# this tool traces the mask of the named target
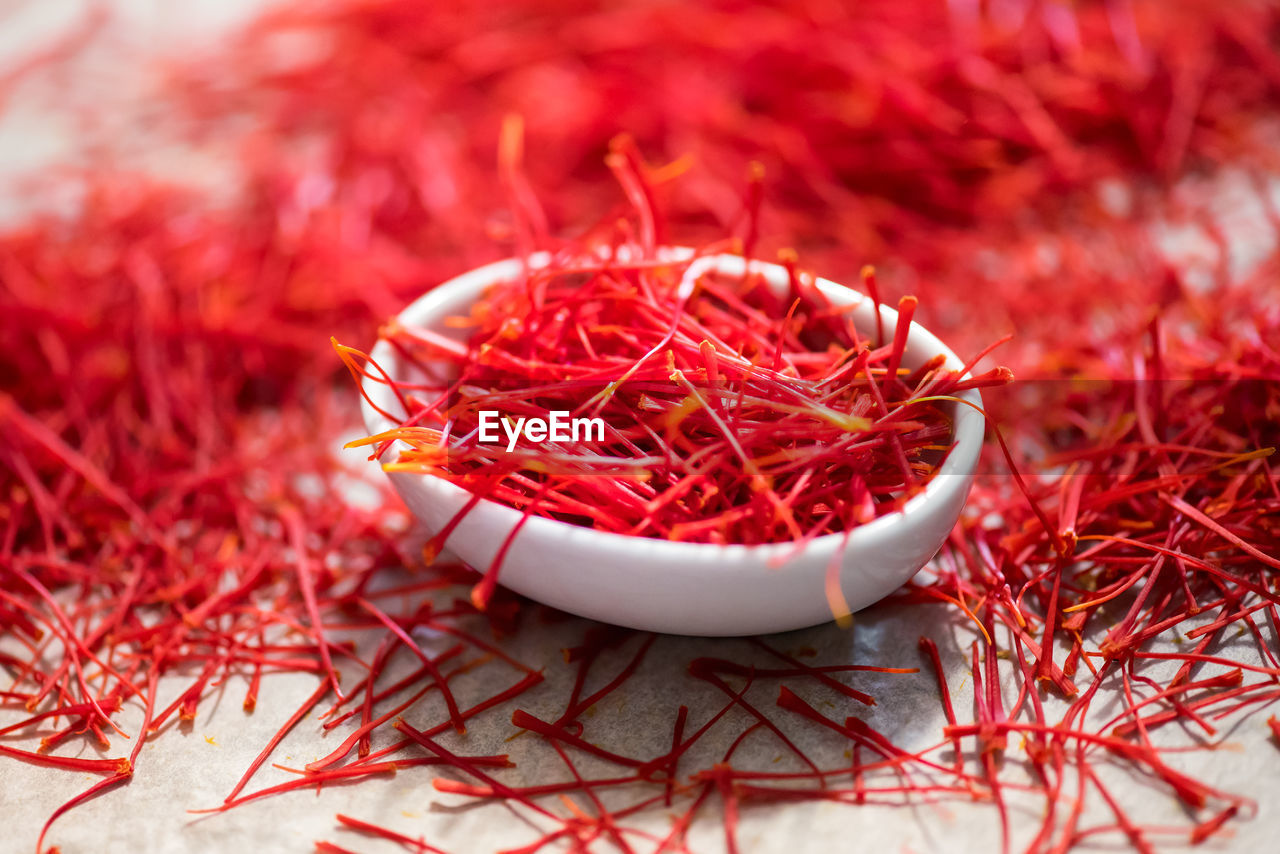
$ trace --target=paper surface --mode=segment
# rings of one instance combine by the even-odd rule
[[[522,808],[437,793],[430,783],[434,776],[468,779],[452,769],[416,768],[352,785],[289,793],[202,818],[186,810],[217,807],[269,738],[319,682],[309,676],[265,677],[256,712],[247,716],[241,709],[244,684],[230,683],[188,728],[172,724],[143,749],[134,781],[78,808],[55,825],[49,839],[67,853],[122,850],[156,852],[229,850],[246,846],[257,852],[308,851],[319,838],[359,851],[393,851],[395,847],[336,828],[336,812],[378,823],[450,851],[490,851],[530,844],[538,838],[539,818]],[[963,655],[973,637],[967,626],[947,624],[951,613],[943,607],[883,605],[860,613],[850,631],[830,625],[766,638],[778,650],[818,654],[803,660],[812,665],[857,663],[923,668],[916,674],[855,674],[841,679],[877,699],[869,708],[803,678],[759,679],[746,696],[823,768],[846,764],[847,739],[802,722],[774,705],[781,680],[833,720],[855,714],[902,747],[918,750],[938,743],[945,722],[932,675],[916,647],[922,630],[940,645],[959,719],[971,717],[972,696]],[[1000,850],[1000,821],[993,805],[951,798],[907,807],[809,802],[743,806],[737,840],[741,851],[809,851],[850,850],[981,852]],[[722,708],[726,696],[687,674],[689,660],[714,656],[765,667],[778,665],[745,640],[658,637],[635,675],[583,719],[588,741],[629,756],[658,756],[670,750],[671,726],[681,703],[689,705],[688,733]],[[547,744],[529,733],[509,741],[511,712],[517,708],[553,720],[568,700],[574,669],[563,663],[562,649],[578,644],[591,623],[576,619],[542,623],[533,605],[506,647],[528,665],[546,668],[547,682],[473,720],[466,736],[443,735],[439,743],[460,754],[509,754],[518,767],[494,775],[509,786],[571,780],[569,772]],[[1262,712],[1237,718],[1217,749],[1173,756],[1170,763],[1191,776],[1258,801],[1258,818],[1232,823],[1233,838],[1214,838],[1199,850],[1269,851],[1280,814],[1280,766]],[[48,812],[99,778],[5,762],[2,789],[8,829],[1,850],[29,851]],[[1100,763],[1134,821],[1186,828],[1186,816],[1167,791]],[[270,761],[297,768],[333,750],[347,730],[340,728],[324,738],[313,715],[287,739]],[[727,714],[681,762],[681,775],[712,766],[753,719],[737,709]],[[737,750],[734,766],[769,771],[803,769],[775,736],[758,730]],[[512,667],[491,663],[455,685],[462,707],[519,678]],[[688,843],[693,851],[725,851],[721,802],[712,797],[699,813]],[[1019,850],[1041,826],[1040,801],[1010,794],[1011,810],[1012,850]],[[609,682],[645,639],[637,634],[600,659],[586,691]],[[404,715],[420,728],[448,720],[443,704],[434,692]],[[664,837],[677,810],[659,806],[626,823]],[[571,750],[579,772],[588,777],[618,776],[626,770]],[[246,790],[250,792],[294,778],[267,764]],[[1157,730],[1157,743],[1195,743],[1187,731],[1175,727]],[[1094,794],[1082,827],[1113,821]],[[422,648],[439,653],[452,642],[419,632]],[[609,794],[611,807],[637,799],[634,791]],[[1185,845],[1186,835],[1157,840],[1163,849]],[[638,835],[628,839],[638,852],[657,847]],[[1101,715],[1115,710],[1104,694],[1094,706]],[[1118,833],[1098,837],[1106,848],[1123,842]],[[1017,763],[1022,751],[1012,742],[1005,761]],[[391,739],[384,731],[373,743],[374,751]],[[1015,679],[1006,680],[1005,696],[1013,700]],[[548,799],[547,807],[566,815],[564,807]],[[945,748],[932,756],[949,763]],[[126,730],[138,716],[124,715]],[[415,747],[404,756],[426,755]]]

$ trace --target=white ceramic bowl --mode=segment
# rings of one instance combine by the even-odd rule
[[[817,538],[779,567],[778,560],[796,551],[792,543],[758,546],[694,544],[607,533],[543,518],[530,518],[516,536],[501,568],[499,583],[530,598],[574,614],[628,627],[667,633],[710,636],[745,635],[792,630],[829,621],[833,618],[824,591],[826,569],[845,538],[841,533]],[[874,603],[906,582],[934,555],[957,520],[967,496],[984,435],[984,417],[968,405],[955,406],[955,446],[931,482],[899,510],[857,528],[846,538],[839,577],[847,603],[855,611]],[[437,287],[407,307],[400,316],[405,325],[458,336],[440,323],[446,316],[464,314],[489,285],[516,277],[520,262],[508,260],[478,268]],[[478,503],[449,537],[447,549],[473,567],[486,568],[521,515],[516,509],[485,499]],[[430,532],[438,532],[466,502],[470,494],[443,479],[424,474],[393,472],[387,474],[405,502]],[[913,369],[941,352],[952,369],[964,364],[930,332],[913,322],[902,364]],[[851,304],[858,329],[873,329],[874,306],[867,296],[820,278],[816,284],[835,304]],[[379,342],[370,355],[393,377],[401,377],[401,363],[388,343]],[[396,412],[394,397],[385,384],[365,380],[365,391],[387,411]],[[778,265],[750,262],[779,291],[787,285],[787,271]],[[738,256],[715,256],[713,268],[730,275],[741,274],[746,262]],[[364,420],[371,434],[396,426],[363,402]],[[883,305],[880,310],[886,331],[895,328],[897,312]],[[961,397],[981,406],[980,393],[970,389]],[[688,250],[670,249],[670,258],[688,257]],[[534,256],[531,265],[546,264],[546,257]]]

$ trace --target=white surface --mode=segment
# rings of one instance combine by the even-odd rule
[[[56,824],[48,840],[69,854],[233,851],[309,852],[316,838],[372,854],[399,850],[336,828],[335,812],[383,824],[453,852],[482,852],[529,844],[537,838],[537,819],[523,810],[436,793],[429,781],[436,776],[466,779],[445,769],[418,768],[352,785],[293,793],[245,805],[226,814],[200,817],[186,811],[217,806],[272,734],[318,683],[307,676],[266,677],[255,714],[240,711],[244,685],[233,682],[215,702],[204,704],[190,730],[170,726],[143,750],[133,782],[81,807]],[[744,805],[738,840],[742,852],[818,852],[855,850],[979,854],[999,851],[1000,825],[992,804],[961,798],[906,807],[818,802]],[[690,733],[724,705],[724,695],[687,675],[687,662],[702,655],[767,666],[769,660],[742,640],[660,637],[632,680],[583,718],[588,741],[644,757],[670,750],[670,727],[680,703],[690,705]],[[827,625],[767,639],[776,647],[794,652],[812,646],[814,665],[856,663],[925,668],[915,643],[922,632],[940,645],[960,721],[971,720],[972,694],[964,658],[973,634],[945,607],[880,605],[858,614],[850,631]],[[565,781],[570,773],[542,741],[527,735],[509,741],[511,711],[519,707],[549,720],[565,707],[574,675],[560,651],[580,642],[586,622],[542,623],[532,612],[504,647],[529,665],[546,668],[548,682],[474,720],[465,738],[449,734],[438,739],[447,748],[472,754],[509,753],[518,766],[497,776],[510,785]],[[1280,805],[1277,747],[1266,737],[1265,709],[1221,732],[1217,749],[1170,756],[1173,767],[1258,802],[1259,817],[1232,823],[1230,837],[1212,839],[1194,851],[1260,852],[1273,850]],[[870,709],[806,680],[785,681],[833,720],[855,713],[906,750],[935,746],[945,724],[931,672],[902,675],[858,674],[843,680],[877,698]],[[100,778],[65,772],[52,772],[5,760],[0,766],[0,797],[8,831],[0,837],[0,851],[29,853],[48,811]],[[774,707],[779,680],[759,680],[745,696],[826,768],[846,763],[849,742]],[[1103,761],[1098,766],[1134,819],[1185,828],[1186,815],[1167,790]],[[680,764],[682,776],[711,767],[752,720],[745,712],[731,711]],[[272,760],[294,768],[329,752],[342,739],[339,731],[324,736],[311,716],[283,744]],[[757,731],[735,756],[735,766],[767,771],[802,770],[775,738]],[[721,804],[714,796],[699,812],[689,843],[695,852],[724,852]],[[1013,851],[1020,851],[1040,825],[1042,802],[1011,790]],[[511,668],[492,664],[456,686],[463,706],[515,681]],[[589,692],[603,685],[629,661],[642,637],[604,655],[586,686]],[[627,824],[664,836],[682,801],[674,809],[649,809]],[[430,698],[404,716],[417,727],[447,719],[439,698]],[[612,776],[620,769],[570,751],[583,775]],[[1166,727],[1154,735],[1163,744],[1205,744],[1203,736]],[[1006,755],[1007,784],[1021,778],[1022,749],[1014,738]],[[1111,816],[1094,794],[1084,811],[1084,826],[1109,822]],[[246,791],[293,779],[268,764]],[[1086,850],[1126,850],[1120,835],[1098,836]],[[1185,834],[1153,840],[1161,851],[1187,849]],[[1017,690],[1009,662],[1002,662],[1007,702]],[[420,634],[423,648],[436,651],[449,644]],[[120,720],[130,732],[141,718],[135,708]],[[637,852],[652,852],[656,846],[631,838]],[[1063,704],[1046,696],[1050,718]],[[1105,696],[1092,719],[1108,717]],[[564,807],[552,797],[543,804],[565,815]],[[375,750],[391,741],[384,732],[373,740]],[[950,762],[946,747],[932,757]]]

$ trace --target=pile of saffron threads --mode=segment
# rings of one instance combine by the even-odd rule
[[[1173,182],[1230,168],[1257,184],[1271,238],[1280,230],[1266,178],[1277,170],[1266,128],[1279,100],[1274,2],[864,3],[847,12],[822,4],[480,4],[434,8],[403,0],[377,0],[270,16],[216,62],[174,73],[174,104],[201,123],[192,139],[234,144],[248,114],[262,130],[243,140],[244,187],[228,212],[136,176],[91,175],[84,208],[68,221],[42,220],[0,237],[0,700],[0,757],[63,775],[100,775],[83,793],[52,812],[40,840],[99,832],[75,824],[99,803],[120,803],[176,727],[207,713],[215,692],[241,690],[246,711],[272,701],[274,673],[310,674],[316,688],[235,781],[221,810],[273,796],[282,809],[311,809],[309,790],[397,773],[419,775],[449,797],[506,801],[535,822],[523,846],[683,851],[711,823],[732,851],[757,815],[815,800],[859,809],[949,801],[984,810],[1009,847],[1046,852],[1114,842],[1142,851],[1257,830],[1251,778],[1225,791],[1200,776],[1237,763],[1231,739],[1280,729],[1276,554],[1280,258],[1272,249],[1243,274],[1230,263],[1234,239],[1199,191]],[[859,649],[866,661],[808,647],[823,632],[690,651],[673,641],[585,625],[563,655],[530,660],[538,613],[499,590],[481,614],[466,598],[470,577],[446,562],[397,575],[402,512],[388,495],[366,507],[348,500],[358,482],[333,456],[355,417],[355,399],[327,338],[358,340],[420,292],[483,261],[532,249],[529,209],[504,210],[511,160],[495,171],[491,149],[509,112],[529,121],[529,180],[544,192],[546,231],[559,234],[605,214],[615,195],[601,156],[618,131],[629,130],[667,175],[696,164],[665,204],[672,241],[706,245],[732,231],[755,258],[789,245],[838,282],[876,262],[883,292],[918,294],[925,324],[965,350],[1016,330],[1003,356],[1024,380],[988,397],[1019,471],[1012,477],[996,455],[933,570],[863,621],[928,626],[918,652]],[[342,813],[335,819],[345,845],[377,838],[415,852],[459,845]],[[1208,264],[1174,263],[1151,236],[1156,221],[1205,236]],[[945,725],[924,745],[896,725],[927,706],[884,701],[885,691],[915,685]],[[304,768],[276,769],[316,711],[334,748]],[[638,717],[609,704],[634,688],[659,697]],[[1155,815],[1134,790],[1161,792],[1184,813]],[[640,728],[662,743],[640,753],[623,734]],[[291,39],[310,47],[285,63],[275,48]]]
[[[761,232],[776,242],[746,251],[767,258],[789,245],[829,277],[849,283],[869,260],[892,262],[930,279],[988,271],[968,236],[975,225],[985,246],[1061,229],[1090,204],[1099,182],[1147,177],[1169,180],[1224,163],[1274,172],[1280,164],[1264,121],[1280,97],[1280,68],[1275,57],[1280,8],[1273,0],[1221,4],[1208,0],[1102,0],[999,3],[879,0],[837,6],[821,0],[763,3],[720,0],[691,7],[680,0],[507,0],[425,10],[411,0],[368,0],[312,10],[280,9],[265,16],[216,66],[193,64],[174,71],[177,100],[208,134],[233,134],[247,113],[263,123],[242,157],[254,180],[277,190],[287,179],[313,190],[289,200],[297,216],[359,211],[374,244],[383,239],[433,258],[453,259],[459,271],[503,254],[474,239],[482,231],[509,237],[512,221],[484,199],[504,198],[492,166],[493,142],[508,114],[523,115],[533,150],[526,167],[533,185],[557,190],[543,197],[549,224],[567,230],[595,220],[615,196],[603,156],[615,135],[629,132],[648,155],[677,169],[697,165],[666,206],[671,219],[687,224],[686,242],[710,242],[741,206],[743,174],[757,161],[766,168],[771,193]],[[948,325],[964,331],[983,319],[955,316]],[[1043,314],[1033,309],[1014,318],[1021,325]]]
[[[925,485],[950,448],[952,429],[947,399],[961,390],[1007,382],[1007,371],[995,368],[976,379],[944,367],[940,356],[910,372],[901,365],[916,299],[903,298],[895,330],[875,322],[862,333],[853,326],[850,306],[835,306],[792,261],[786,290],[776,294],[758,270],[731,276],[705,270],[705,253],[674,261],[660,260],[655,248],[622,241],[627,228],[602,248],[584,244],[562,248],[549,262],[490,289],[465,317],[451,318],[467,337],[460,342],[392,320],[386,333],[405,372],[398,381],[377,365],[363,369],[344,347],[357,379],[389,384],[406,411],[391,416],[403,426],[354,443],[384,450],[396,439],[409,447],[387,456],[389,470],[432,473],[526,512],[615,533],[705,543],[804,542],[816,536],[845,531],[895,509]],[[530,438],[504,434],[495,422],[545,418],[551,413],[600,419],[594,435]],[[450,377],[437,387],[403,381],[406,376],[428,376],[428,364]],[[642,202],[638,217],[652,223],[656,213]]]

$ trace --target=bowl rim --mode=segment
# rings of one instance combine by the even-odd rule
[[[956,404],[953,443],[945,460],[921,491],[907,500],[901,507],[847,531],[824,534],[807,541],[799,549],[795,540],[751,545],[684,542],[604,531],[545,517],[527,517],[517,538],[556,536],[580,545],[592,544],[599,548],[631,548],[641,545],[656,558],[672,561],[745,550],[779,566],[802,553],[839,552],[882,542],[896,525],[907,529],[912,516],[926,516],[935,507],[954,501],[958,492],[966,495],[986,434],[980,391],[970,388],[954,396],[973,405]],[[525,270],[546,268],[552,258],[551,252],[535,252],[526,259],[508,258],[477,267],[441,283],[406,306],[395,317],[407,325],[428,326],[443,304],[451,304],[468,291],[480,292],[494,283],[511,280]],[[713,270],[734,276],[747,270],[762,273],[772,285],[775,278],[789,273],[780,265],[729,254],[700,255],[690,247],[660,247],[654,260],[682,263],[696,256],[716,262]],[[364,424],[370,435],[394,428],[396,424],[379,413],[370,399],[389,411],[396,401],[389,385],[366,378],[361,381],[361,407]],[[959,370],[965,366],[958,356],[925,327],[913,320],[908,341],[925,351],[925,360],[941,353],[947,366]],[[496,529],[508,534],[524,516],[518,509],[484,497],[468,513],[475,518],[490,517]],[[447,480],[427,473],[395,472],[388,475],[418,479],[441,499],[455,502],[467,500],[473,493]],[[835,297],[849,305],[862,305],[871,299],[863,293],[816,275],[812,281],[827,297]],[[393,367],[399,360],[390,344],[380,337],[369,356],[394,377]],[[897,318],[897,310],[881,303],[880,313],[886,327],[893,328]]]

